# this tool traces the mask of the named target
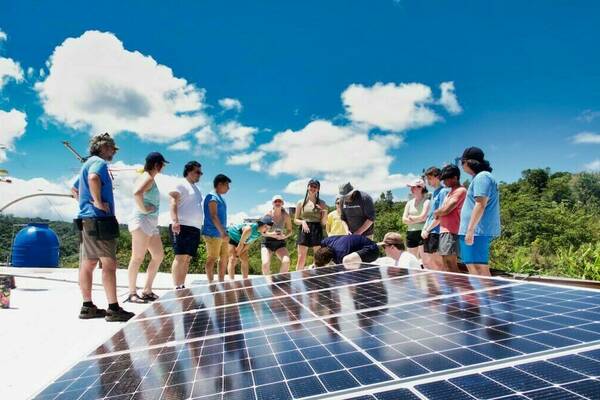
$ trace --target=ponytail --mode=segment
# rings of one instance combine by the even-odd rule
[[[466,162],[470,169],[476,174],[483,171],[492,172],[492,169],[489,162],[490,161],[484,160],[481,162],[477,160],[468,159]]]

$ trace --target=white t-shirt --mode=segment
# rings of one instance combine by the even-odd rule
[[[400,256],[400,257],[397,261],[396,260],[394,265],[398,267],[412,269],[421,269],[421,262],[412,254],[407,251],[403,251]]]
[[[184,178],[181,183],[177,184],[174,191],[179,193],[180,196],[178,204],[178,213],[179,223],[182,225],[190,226],[201,229],[204,221],[203,204],[202,205],[203,198],[200,191],[196,185],[190,183]]]

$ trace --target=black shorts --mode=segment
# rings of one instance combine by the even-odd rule
[[[240,243],[230,238],[228,243],[230,244],[228,245],[236,246],[236,248],[239,244]]]
[[[280,249],[286,247],[286,241],[284,240],[279,240],[267,238],[261,243],[261,247],[263,247],[267,249],[272,252],[275,252]]]
[[[371,246],[365,247],[361,249],[356,252],[360,257],[363,262],[368,263],[374,262],[374,261],[378,259],[380,254],[379,248],[376,244]]]
[[[323,239],[323,230],[322,226],[320,222],[307,222],[310,232],[306,233],[302,230],[302,226],[299,227],[299,231],[298,235],[297,244],[300,245],[309,247],[320,246]]]
[[[180,233],[176,235],[173,234],[171,225],[169,225],[169,234],[175,255],[188,255],[193,257],[197,256],[197,252],[200,241],[200,230],[195,227],[183,225],[180,226]]]
[[[408,249],[409,248],[415,248],[421,245],[423,245],[423,240],[421,236],[421,230],[417,231],[408,231],[406,237],[406,241]]]
[[[423,241],[424,251],[425,253],[432,254],[438,252],[439,246],[439,240],[440,236],[439,233],[429,233],[428,237]]]

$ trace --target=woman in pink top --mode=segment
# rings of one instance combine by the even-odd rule
[[[460,223],[460,214],[466,195],[467,191],[460,183],[460,170],[455,165],[447,165],[442,170],[440,177],[446,187],[450,189],[441,207],[433,213],[440,226],[439,252],[442,257],[446,271],[459,272],[458,265],[458,234]]]

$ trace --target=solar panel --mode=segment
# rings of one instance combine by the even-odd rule
[[[213,285],[206,285],[171,292],[128,323],[116,334],[38,394],[38,399],[293,399],[306,398],[435,399],[490,398],[528,395],[537,396],[574,395],[596,392],[600,361],[582,350],[600,343],[600,292],[492,278],[364,264],[357,270],[346,270],[342,265]],[[567,350],[572,354],[550,358]],[[531,360],[546,355],[548,360]]]

